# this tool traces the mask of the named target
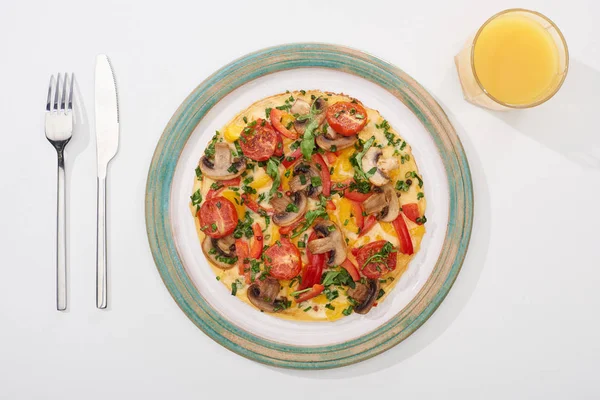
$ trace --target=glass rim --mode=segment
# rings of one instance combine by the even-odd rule
[[[569,52],[566,40],[557,25],[549,18],[543,14],[532,10],[521,8],[512,8],[498,12],[485,21],[474,36],[471,47],[471,54],[470,58],[471,66],[476,83],[485,95],[495,102],[503,106],[510,108],[517,109],[531,108],[546,102],[556,94],[562,86],[568,73],[569,67]],[[498,17],[513,12],[521,12],[533,14],[545,20],[556,30],[565,50],[565,68],[561,78],[554,90],[543,98],[534,102],[522,105],[517,105],[504,102],[491,95],[482,84],[476,72],[474,60],[474,53],[476,42],[484,28],[492,21]]]

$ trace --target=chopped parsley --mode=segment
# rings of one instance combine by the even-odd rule
[[[417,192],[417,200],[419,200],[423,198],[424,197],[424,193],[423,192],[419,192],[418,194]]]
[[[199,189],[193,193],[190,197],[193,206],[198,205],[202,202],[202,195],[200,191],[200,189]]]

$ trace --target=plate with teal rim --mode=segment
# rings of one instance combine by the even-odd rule
[[[345,366],[370,358],[398,344],[420,327],[434,312],[448,293],[458,274],[466,254],[472,228],[473,210],[472,182],[467,159],[459,138],[443,110],[430,94],[413,79],[397,67],[361,51],[334,45],[301,43],[277,46],[252,53],[228,64],[203,81],[185,100],[172,117],[161,136],[150,166],[146,189],[145,210],[148,239],[158,271],[175,301],[192,322],[211,338],[229,350],[255,361],[279,367],[306,369],[321,369]],[[230,294],[216,279],[201,251],[189,203],[195,168],[204,149],[214,133],[240,111],[260,99],[288,90],[315,89],[347,94],[359,99],[368,107],[377,109],[412,147],[413,153],[425,182],[424,190],[427,196],[427,229],[420,250],[385,301],[366,315],[352,315],[333,322],[303,322],[284,320],[257,311]]]

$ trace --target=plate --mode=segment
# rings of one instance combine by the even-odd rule
[[[368,54],[352,49],[333,45],[304,43],[278,46],[249,54],[221,68],[197,87],[176,111],[160,138],[149,171],[146,190],[146,226],[150,245],[157,268],[167,288],[184,313],[207,335],[225,347],[252,360],[279,367],[314,369],[339,367],[367,359],[396,345],[410,335],[428,319],[444,299],[456,278],[466,254],[472,226],[473,210],[472,185],[468,163],[460,141],[446,115],[430,94],[408,75],[396,67]],[[364,316],[355,314],[334,322],[293,322],[260,313],[230,294],[215,277],[202,253],[188,205],[198,159],[212,135],[241,110],[258,100],[287,90],[314,89],[345,93],[359,99],[369,107],[377,109],[410,144],[424,179],[428,202],[427,231],[419,252],[385,302]]]

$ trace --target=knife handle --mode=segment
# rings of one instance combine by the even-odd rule
[[[105,309],[107,306],[107,247],[106,224],[106,177],[98,177],[97,184],[97,263],[96,268],[97,276],[96,305],[98,309]]]

